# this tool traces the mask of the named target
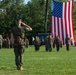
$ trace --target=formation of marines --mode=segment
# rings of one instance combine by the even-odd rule
[[[51,52],[53,47],[54,49],[56,46],[56,50],[59,51],[60,48],[62,48],[63,43],[62,39],[59,38],[59,36],[56,36],[56,38],[53,38],[52,35],[48,35],[44,40],[45,45],[44,43],[45,46],[45,50]],[[2,47],[9,48],[13,48],[14,46],[14,38],[12,37],[13,35],[11,33],[11,38],[9,39],[10,38],[4,39],[3,38],[1,34],[0,37],[0,50]],[[39,51],[40,47],[42,43],[42,40],[38,37],[40,36],[34,36],[36,37],[32,37],[32,45],[34,45],[35,49],[35,51]],[[65,39],[66,50],[69,51],[69,50],[70,46],[69,48],[71,41],[71,40],[69,36],[67,35]],[[29,45],[29,41],[27,37],[25,35],[24,43],[25,41],[25,46],[27,49]]]
[[[48,35],[44,40],[45,45],[44,43],[45,46],[45,51],[47,51],[51,52],[53,47],[54,49],[56,46],[56,48],[57,53],[60,49],[60,47],[61,49],[63,45],[63,41],[58,37],[60,36],[56,36],[56,38],[53,38],[52,35]],[[39,48],[41,45],[40,46],[41,42],[41,41],[39,37],[37,36],[36,36],[34,41],[35,51],[39,51],[40,48]],[[71,40],[69,36],[66,36],[65,41],[66,50],[69,51],[69,47],[70,47]]]

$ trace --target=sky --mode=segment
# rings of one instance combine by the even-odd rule
[[[76,0],[73,0],[75,1],[76,1]]]
[[[25,0],[25,4],[29,3],[27,2],[32,0],[30,0]]]
[[[30,0],[25,0],[25,4],[29,3],[27,2],[32,0]],[[76,1],[76,0],[73,0],[75,1]]]

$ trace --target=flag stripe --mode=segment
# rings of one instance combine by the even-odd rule
[[[73,19],[72,18],[73,17],[72,10],[73,10],[73,0],[67,2],[56,2],[56,1],[52,0],[53,3],[53,6],[52,7],[53,7],[52,12],[54,14],[52,15],[52,19],[51,20],[52,20],[52,34],[53,34],[53,38],[56,38],[56,36],[59,36],[63,40],[63,44],[65,44],[65,39],[67,35],[72,39],[72,43],[74,45],[74,28],[73,28]],[[59,12],[60,10],[62,10],[62,12]],[[63,14],[61,15],[61,13]],[[60,3],[58,4],[58,3]],[[57,5],[56,5],[57,4]],[[55,5],[56,5],[56,6]],[[58,5],[59,5],[59,6]],[[57,6],[58,6],[58,7]],[[55,11],[55,12],[54,11]],[[53,12],[54,12],[54,13]]]
[[[71,30],[70,25],[71,27],[70,22],[70,16],[68,15],[68,22],[69,20],[68,24],[69,22],[69,26],[70,38],[71,36]],[[69,9],[68,13],[69,15],[69,10],[71,15],[71,10],[70,12],[71,8],[71,5],[69,1],[69,7],[68,5]]]
[[[55,16],[54,19],[54,28],[55,38],[56,36],[56,29],[55,20]]]
[[[59,19],[57,19],[58,25],[57,24],[58,29],[57,27],[59,38],[60,36],[60,30],[59,23]]]
[[[66,33],[65,21],[64,16],[65,18],[65,14],[63,14],[62,22],[63,28],[63,35],[64,37],[63,42],[64,40],[63,44],[65,44],[65,39],[67,32]],[[65,9],[65,3],[63,3],[63,7],[64,5],[63,9],[65,13],[65,11],[64,9]]]
[[[62,33],[61,22],[61,18],[59,18],[59,31],[60,29],[59,33],[61,39],[62,37]]]
[[[52,16],[52,22],[51,20],[52,24],[52,28],[51,26],[52,30],[53,37],[55,37],[55,36],[54,33],[55,35],[54,30],[55,30],[54,26],[54,22],[53,21],[54,21],[54,17]]]
[[[64,44],[65,43],[64,40],[65,42],[64,36],[65,32],[64,34],[65,31],[63,25],[63,20],[61,18],[61,23],[62,27],[61,25],[62,29],[61,27],[62,31],[62,39],[63,39],[62,43]]]
[[[56,24],[55,22],[56,26],[56,36],[58,36],[58,27],[57,29],[58,25],[58,23],[57,25],[58,21],[56,16],[55,18]]]

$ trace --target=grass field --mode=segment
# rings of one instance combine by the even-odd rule
[[[40,51],[39,52],[35,52],[34,48],[33,46],[29,46],[29,48],[25,48],[24,58],[23,65],[24,70],[22,71],[20,71],[16,70],[15,62],[14,60],[14,56],[13,49],[1,49],[0,52],[0,75],[76,75],[76,49],[75,51],[76,47],[70,47],[70,51],[68,52],[65,47],[61,48],[59,52],[55,51],[57,50],[55,49],[54,48],[52,52],[47,52],[45,51],[45,47],[43,46],[40,47]]]

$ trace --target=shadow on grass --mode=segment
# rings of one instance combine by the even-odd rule
[[[11,67],[1,66],[0,69],[0,71],[19,71],[15,68],[17,67]],[[21,70],[24,71],[26,71],[26,69]]]

